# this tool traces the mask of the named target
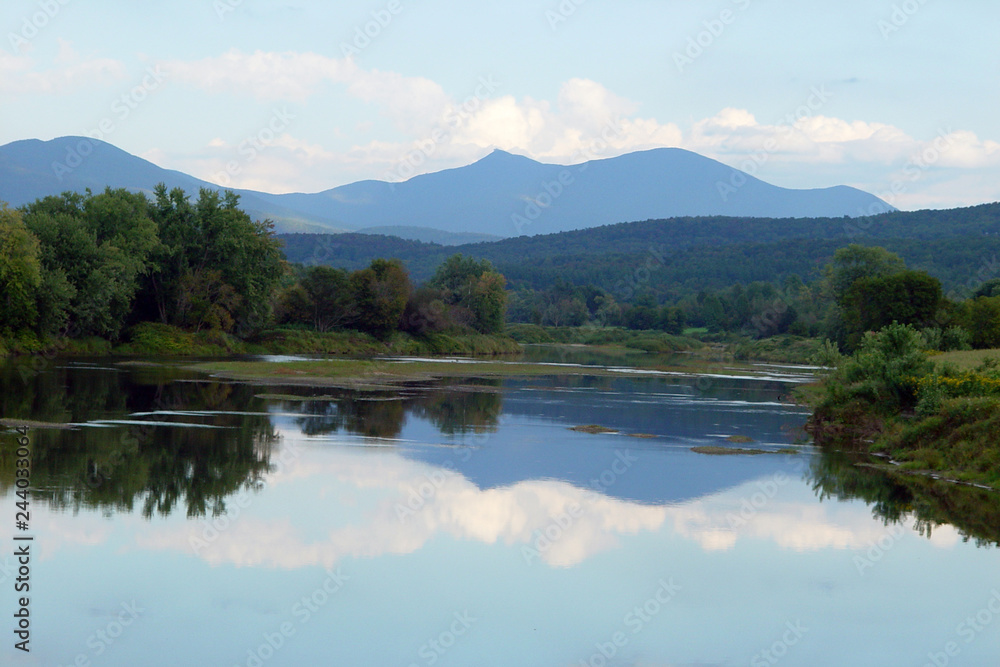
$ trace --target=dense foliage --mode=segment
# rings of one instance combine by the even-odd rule
[[[1000,358],[985,356],[976,368],[961,370],[949,364],[937,364],[925,352],[928,344],[923,335],[910,325],[893,324],[877,332],[868,332],[856,352],[841,362],[835,372],[823,381],[823,390],[810,423],[810,429],[821,446],[852,449],[859,447],[886,454],[903,463],[903,469],[943,472],[964,480],[981,482],[1000,488],[1000,453],[994,441],[1000,417]]]
[[[12,252],[0,262],[0,276],[4,289],[4,306],[0,312],[0,333],[28,343],[59,334],[75,338],[93,336],[117,341],[128,326],[152,319],[190,329],[249,330],[268,319],[272,293],[283,273],[284,261],[269,222],[254,222],[238,208],[238,196],[202,190],[198,201],[192,204],[180,189],[169,193],[160,185],[152,202],[143,194],[109,189],[99,194],[66,193],[41,199],[16,211],[4,208],[0,218],[0,253]]]
[[[843,351],[855,350],[866,334],[896,322],[915,326],[930,348],[943,350],[1000,346],[1000,268],[993,253],[1000,248],[1000,204],[944,211],[887,214],[865,219],[745,219],[710,217],[637,222],[558,234],[460,246],[461,254],[434,244],[361,234],[273,236],[268,222],[256,223],[239,209],[236,194],[202,191],[197,201],[160,186],[151,198],[122,190],[47,198],[18,210],[0,210],[0,284],[4,286],[0,325],[6,339],[42,338],[65,331],[76,337],[129,338],[141,322],[158,322],[191,332],[216,331],[252,338],[275,325],[327,332],[356,329],[384,340],[400,330],[419,337],[439,333],[498,333],[507,322],[559,327],[608,326],[678,335],[695,332],[765,339],[777,335],[830,340]]]
[[[847,350],[857,346],[863,334],[896,321],[939,332],[927,340],[943,349],[1000,345],[1000,315],[992,301],[966,301],[971,297],[1000,297],[1000,203],[963,209],[893,213],[861,219],[769,219],[708,217],[634,222],[563,233],[460,246],[458,250],[469,257],[490,261],[509,281],[508,321],[549,326],[613,325],[678,333],[691,328],[763,338],[777,334],[830,338]],[[384,252],[402,260],[417,281],[428,279],[453,249],[426,243],[359,234],[337,235],[285,235],[290,260],[355,268]]]
[[[46,340],[95,338],[141,349],[172,347],[182,332],[214,334],[198,340],[200,345],[223,349],[239,349],[238,339],[257,339],[276,324],[294,325],[323,333],[351,329],[384,339],[400,331],[423,335],[436,334],[499,333],[504,327],[506,307],[505,279],[488,263],[456,256],[445,262],[428,286],[414,291],[406,268],[400,261],[377,258],[353,272],[322,266],[289,266],[269,221],[255,222],[240,208],[238,195],[203,189],[194,202],[183,191],[159,185],[150,198],[141,193],[110,189],[98,194],[67,193],[42,199],[17,210],[0,206],[0,340],[26,351],[42,349]]]

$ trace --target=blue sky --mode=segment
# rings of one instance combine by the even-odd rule
[[[363,179],[401,180],[414,174],[467,164],[499,148],[544,161],[570,163],[660,146],[678,146],[708,155],[779,185],[803,188],[847,184],[867,189],[906,209],[971,205],[1000,199],[1000,13],[986,0],[946,3],[941,0],[843,0],[837,3],[748,0],[681,1],[665,0],[514,0],[492,4],[436,0],[379,0],[339,3],[299,0],[180,0],[139,4],[110,0],[4,0],[0,15],[0,141],[90,134],[159,164],[221,184],[277,192],[316,191]]]

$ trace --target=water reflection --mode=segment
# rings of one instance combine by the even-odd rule
[[[51,364],[44,372],[23,377],[15,363],[0,367],[0,409],[3,415],[78,425],[74,431],[33,431],[35,496],[57,510],[98,509],[105,513],[139,511],[146,518],[183,508],[187,517],[224,515],[230,495],[257,490],[275,470],[273,451],[278,441],[343,445],[344,436],[392,441],[403,457],[447,477],[438,501],[457,496],[481,515],[521,517],[519,530],[538,530],[522,507],[525,503],[554,511],[598,496],[619,514],[632,502],[637,517],[620,524],[605,515],[602,525],[652,525],[668,515],[644,512],[649,507],[687,503],[756,481],[768,485],[807,474],[818,499],[864,499],[874,516],[885,523],[913,522],[928,537],[940,524],[953,524],[963,537],[982,545],[1000,545],[1000,500],[997,493],[910,476],[893,476],[859,465],[859,457],[831,450],[794,457],[706,457],[689,452],[692,444],[723,443],[729,434],[749,435],[763,448],[794,443],[805,412],[781,401],[788,387],[779,382],[591,377],[454,381],[381,392],[292,388],[289,396],[261,395],[260,388],[224,382],[208,382],[173,366],[130,366],[101,361]],[[694,503],[680,522],[707,548],[727,548],[739,533],[731,518],[702,516]],[[567,426],[594,422],[621,432],[596,436],[567,432]],[[14,478],[12,457],[0,459],[0,492],[9,492]],[[364,463],[351,460],[340,478],[362,475]],[[492,540],[514,540],[520,532],[491,531]],[[477,534],[477,529],[461,523],[451,532]],[[456,509],[438,505],[445,516],[454,517]],[[573,560],[557,550],[554,563]],[[803,518],[796,535],[809,535]]]
[[[964,541],[973,540],[978,546],[1000,546],[1000,494],[994,491],[936,480],[919,475],[891,474],[868,467],[869,459],[861,455],[833,450],[827,450],[814,459],[810,476],[814,491],[821,500],[829,499],[838,500],[861,499],[870,505],[873,516],[886,524],[912,524],[921,535],[931,538],[939,527],[945,525],[955,526]]]
[[[177,368],[132,368],[98,363],[89,368],[53,369],[32,388],[4,385],[5,416],[79,423],[76,431],[31,430],[41,493],[31,519],[40,555],[33,573],[38,664],[171,665],[428,664],[424,650],[461,613],[475,619],[474,627],[435,664],[552,665],[602,664],[658,665],[758,664],[793,623],[809,630],[788,650],[787,665],[920,664],[954,638],[954,628],[989,602],[992,589],[1000,589],[994,550],[963,543],[964,535],[984,546],[994,543],[995,505],[979,496],[864,470],[834,451],[709,458],[690,451],[693,444],[728,445],[728,435],[747,435],[763,450],[793,445],[804,412],[779,400],[788,388],[780,383],[672,379],[560,378],[410,386],[396,393],[249,387],[206,381]],[[91,641],[131,601],[144,610],[141,619],[99,657]],[[997,623],[961,649],[965,664],[996,664]],[[638,626],[623,621],[656,595],[665,582],[677,586]],[[0,466],[0,496],[10,500],[12,473],[8,456]],[[599,651],[622,630],[629,640],[610,661]],[[581,423],[600,423],[620,432],[592,434],[568,430]],[[288,624],[280,651],[265,642]],[[319,590],[324,595],[307,617],[299,613]],[[345,583],[335,594],[323,588],[332,576]],[[9,543],[13,526],[8,521],[0,539]],[[12,566],[0,556],[0,576]]]
[[[392,392],[363,392],[341,391],[318,400],[309,400],[307,393],[302,394],[300,399],[276,401],[285,409],[295,409],[299,403],[303,416],[296,421],[302,432],[308,435],[321,435],[342,432],[377,438],[399,438],[409,414],[432,423],[440,433],[448,435],[491,432],[496,430],[503,407],[500,380],[464,385],[443,385]]]
[[[146,372],[128,373],[119,368],[68,365],[54,366],[23,385],[9,366],[0,376],[4,385],[0,392],[3,414],[44,422],[75,424],[74,430],[32,429],[31,437],[33,445],[32,480],[35,498],[59,510],[100,509],[106,513],[134,511],[138,505],[143,516],[169,515],[181,504],[189,517],[225,512],[225,499],[237,491],[257,485],[269,468],[269,456],[277,437],[267,413],[247,414],[244,409],[254,395],[249,387],[220,383],[171,383],[170,378]],[[7,492],[14,482],[13,458],[0,459],[0,492]]]

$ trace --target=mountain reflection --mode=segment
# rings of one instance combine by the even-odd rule
[[[171,366],[132,367],[102,362],[50,362],[40,373],[23,374],[15,363],[0,366],[0,416],[75,425],[75,430],[32,429],[34,497],[63,511],[137,512],[147,518],[181,511],[191,517],[223,516],[234,493],[255,492],[282,475],[276,456],[280,440],[334,448],[354,437],[407,441],[397,452],[398,465],[447,475],[448,486],[436,489],[433,503],[453,525],[455,534],[525,542],[523,528],[544,529],[553,514],[546,509],[529,521],[527,506],[539,510],[559,496],[587,506],[618,534],[637,526],[654,527],[670,516],[706,549],[731,548],[738,536],[719,516],[700,511],[699,500],[782,474],[793,480],[805,473],[819,499],[863,499],[882,523],[909,522],[927,537],[941,524],[953,524],[963,538],[981,545],[1000,545],[1000,495],[990,491],[858,467],[861,458],[829,449],[791,456],[707,457],[692,453],[689,446],[720,441],[732,422],[762,443],[789,442],[788,428],[803,420],[801,414],[776,401],[783,388],[764,383],[741,386],[717,381],[709,394],[676,380],[656,381],[581,377],[532,381],[466,380],[378,392],[293,388],[295,394],[267,395],[251,385],[209,381]],[[15,437],[0,434],[0,495],[13,492]],[[754,534],[782,541],[794,522],[796,535],[807,535],[811,518],[793,512]],[[811,544],[855,544],[851,535],[821,525]],[[594,422],[620,429],[622,434],[594,435],[570,432],[567,426]],[[365,477],[366,458],[345,460],[348,472],[329,471],[345,481]],[[404,474],[417,479],[393,491],[406,498],[428,472]],[[547,558],[554,563],[572,562],[567,541]],[[483,528],[490,521],[522,522],[518,526]],[[628,438],[623,433],[654,433],[651,439]],[[458,521],[470,507],[483,515]],[[394,510],[386,510],[386,527],[396,520]],[[659,510],[686,503],[686,512]],[[614,541],[606,534],[597,543]]]

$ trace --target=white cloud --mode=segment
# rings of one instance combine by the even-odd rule
[[[306,100],[316,92],[321,84],[332,82],[349,82],[358,70],[352,60],[330,58],[314,53],[285,52],[281,53],[258,51],[248,54],[234,48],[221,55],[196,61],[170,60],[161,63],[172,80],[189,83],[207,92],[221,92],[252,95],[259,100]]]
[[[45,69],[39,67],[32,57],[12,55],[0,49],[0,93],[13,95],[30,94],[67,94],[86,87],[97,87],[120,81],[126,77],[126,69],[120,61],[107,58],[94,58],[86,59],[78,55],[68,42],[60,41],[60,48],[53,67]]]
[[[652,507],[604,496],[562,482],[526,481],[505,488],[481,489],[460,475],[397,457],[382,458],[381,465],[373,466],[370,457],[344,452],[326,464],[295,462],[270,480],[271,488],[303,485],[317,479],[343,484],[354,490],[375,490],[381,499],[361,523],[325,526],[326,537],[307,542],[299,528],[286,520],[263,519],[248,511],[198,552],[210,564],[296,568],[314,565],[332,566],[345,557],[370,558],[388,554],[408,554],[419,550],[434,538],[444,535],[463,540],[538,549],[537,559],[554,567],[569,567],[616,546],[620,536],[659,529],[669,512],[666,507]],[[159,530],[136,538],[141,548],[195,552],[194,544],[205,535],[201,522],[191,522],[172,530]],[[436,475],[435,492],[410,514],[400,515],[412,492]],[[536,540],[547,532],[554,539],[544,544]]]
[[[747,517],[743,497],[759,490],[753,483],[706,499],[675,506],[651,506],[594,493],[563,482],[544,480],[523,481],[508,487],[481,489],[462,475],[395,455],[373,458],[348,451],[335,451],[323,458],[298,459],[268,479],[269,493],[283,495],[295,488],[327,498],[351,498],[351,504],[368,508],[360,515],[331,511],[302,522],[287,518],[273,519],[268,511],[256,511],[252,501],[233,522],[222,522],[217,538],[206,540],[205,522],[188,522],[169,530],[160,527],[136,537],[139,548],[195,553],[212,565],[261,566],[290,569],[308,566],[334,566],[345,558],[376,558],[388,554],[413,554],[441,536],[490,545],[502,544],[514,547],[530,559],[558,568],[575,566],[602,552],[617,548],[623,536],[667,530],[696,543],[706,552],[730,551],[743,541],[760,540],[797,552],[832,550],[861,552],[888,539],[894,542],[919,535],[910,525],[886,528],[864,512],[844,511],[834,505],[771,498]],[[946,550],[960,541],[954,528],[936,527],[932,545]],[[421,487],[434,490],[420,497]]]
[[[706,551],[724,551],[733,549],[739,541],[750,539],[768,540],[783,548],[801,552],[825,549],[854,549],[865,548],[884,534],[886,530],[867,519],[855,525],[838,524],[827,515],[824,507],[813,504],[781,503],[774,501],[750,517],[744,518],[738,506],[727,507],[716,501],[700,501],[671,510],[675,530],[681,535],[696,542]]]
[[[820,104],[780,123],[761,123],[750,110],[730,106],[683,129],[676,124],[637,115],[639,106],[595,81],[576,77],[562,84],[554,100],[514,97],[499,81],[478,87],[473,95],[462,100],[447,93],[439,84],[426,78],[362,68],[353,61],[311,53],[259,51],[248,53],[233,49],[219,56],[195,61],[172,61],[165,63],[172,80],[186,82],[207,92],[251,95],[260,101],[289,100],[305,103],[328,86],[339,86],[348,97],[370,104],[407,139],[393,142],[378,138],[335,150],[315,139],[290,135],[232,180],[232,185],[274,192],[315,191],[366,178],[395,180],[467,164],[498,148],[548,162],[570,164],[663,146],[686,148],[744,170],[749,163],[760,178],[792,187],[822,187],[846,183],[877,193],[888,188],[901,172],[947,143],[929,168],[951,171],[1000,168],[1000,144],[963,130],[944,130],[941,137],[915,138],[893,125],[873,120],[843,119],[821,114]],[[177,156],[169,166],[184,169],[210,181],[224,163],[221,155],[194,159]],[[942,199],[925,191],[931,184],[913,182],[891,203],[904,207]],[[804,182],[802,163],[815,166],[831,182]],[[23,66],[16,58],[0,60],[0,71]],[[1000,186],[987,187],[982,201],[1000,198]],[[367,121],[361,126],[365,134],[381,130]],[[336,127],[328,134],[341,137]]]

